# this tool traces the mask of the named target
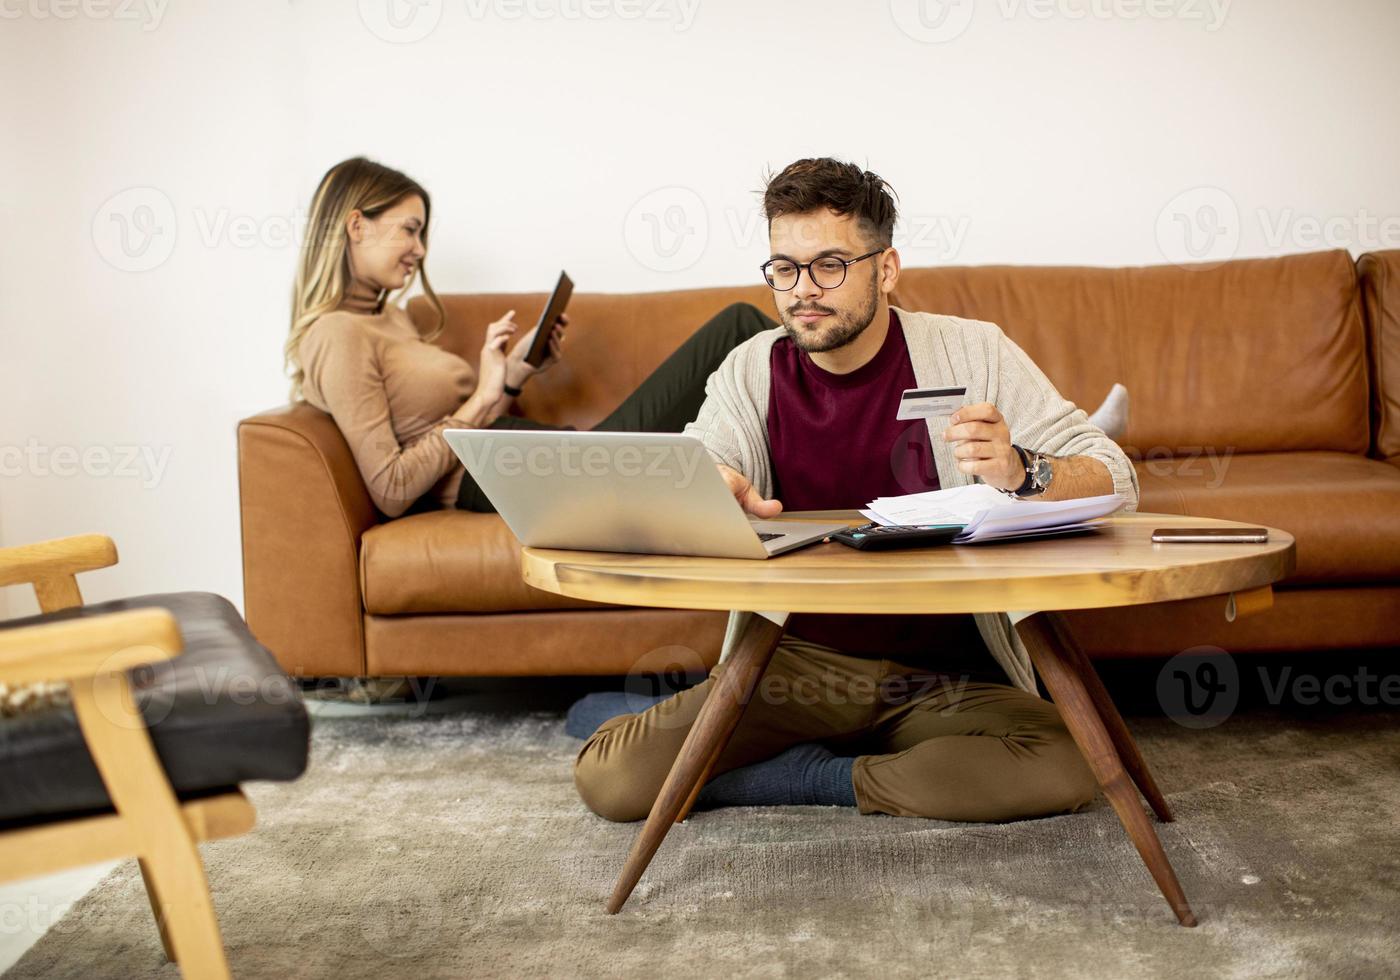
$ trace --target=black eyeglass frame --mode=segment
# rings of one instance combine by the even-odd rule
[[[767,286],[777,291],[792,291],[800,281],[803,270],[806,270],[809,278],[819,289],[835,289],[843,285],[851,265],[883,253],[887,248],[881,248],[849,260],[833,255],[822,256],[805,263],[791,262],[796,267],[797,273],[791,286],[785,288],[775,285],[770,274],[769,268],[775,261],[792,262],[787,259],[770,259],[759,267]],[[814,263],[833,260],[843,263],[843,271],[840,281],[830,285],[816,281],[810,269]]]

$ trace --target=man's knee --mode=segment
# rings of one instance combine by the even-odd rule
[[[644,819],[650,811],[650,804],[643,805],[636,794],[627,787],[604,779],[597,779],[585,774],[583,770],[575,769],[575,784],[584,803],[593,812],[604,819],[614,822],[631,822]]]
[[[1050,730],[1045,736],[1048,740],[1043,756],[1051,778],[1046,781],[1055,789],[1047,801],[1047,813],[1077,812],[1091,804],[1097,795],[1098,785],[1091,769],[1067,729],[1062,725]]]
[[[1029,717],[1024,713],[1018,713],[1007,734],[1010,740],[1019,744],[1020,749],[1034,757],[1035,778],[1027,783],[1027,817],[1044,816],[1080,811],[1094,801],[1098,790],[1097,780],[1065,724],[1059,709],[1055,704],[1037,699],[1034,710]]]
[[[644,819],[649,813],[688,734],[695,715],[704,702],[711,684],[724,671],[722,663],[714,668],[709,679],[660,701],[638,713],[616,716],[605,721],[585,742],[574,762],[574,780],[581,799],[596,814],[611,821],[624,822]]]
[[[962,821],[999,823],[1076,812],[1091,804],[1097,793],[1097,782],[1067,730],[1056,720],[1039,719],[1033,723],[1013,724],[999,734],[982,737],[999,739],[1005,746],[1000,755],[979,755],[980,764],[968,765],[946,741],[936,738],[876,765],[897,765],[897,771],[885,771],[875,782],[857,780],[858,802],[862,811]]]
[[[574,782],[581,799],[592,812],[610,821],[627,822],[644,819],[649,813],[659,788],[651,774],[652,766],[642,759],[635,758],[636,753],[623,752],[618,744],[610,744],[609,731],[599,731],[587,741],[574,762]]]

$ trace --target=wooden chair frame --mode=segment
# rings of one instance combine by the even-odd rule
[[[255,810],[240,790],[180,803],[159,761],[148,730],[134,702],[126,671],[136,666],[176,656],[183,642],[172,614],[154,607],[0,632],[0,681],[7,683],[67,682],[82,734],[114,806],[111,813],[46,823],[0,832],[0,882],[31,877],[81,865],[129,857],[137,857],[164,951],[187,978],[227,978],[230,972],[197,843],[246,833],[255,823]],[[44,613],[82,605],[76,574],[116,564],[116,545],[104,535],[83,535],[0,550],[0,586],[31,583]]]

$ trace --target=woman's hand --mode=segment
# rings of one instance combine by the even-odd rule
[[[507,380],[508,357],[504,347],[519,329],[514,320],[514,310],[510,310],[501,318],[488,325],[480,356],[478,384],[476,394],[487,404],[493,404],[504,395],[504,386]]]
[[[506,382],[512,387],[520,388],[529,377],[549,369],[557,363],[561,354],[561,348],[568,322],[568,316],[562,313],[553,327],[548,344],[548,352],[537,368],[524,361],[533,343],[538,327],[533,329],[520,340],[511,351],[507,360]]]

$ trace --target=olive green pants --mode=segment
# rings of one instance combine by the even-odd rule
[[[933,673],[893,661],[847,656],[829,647],[784,636],[711,776],[768,759],[799,743],[820,742],[839,755],[854,756],[853,783],[859,812],[983,822],[1015,820],[1080,810],[1094,799],[1097,784],[1052,703],[1010,686]],[[594,812],[614,822],[645,819],[717,674],[726,668],[721,662],[708,679],[641,712],[608,719],[585,743],[575,762],[574,779],[583,801]]]

